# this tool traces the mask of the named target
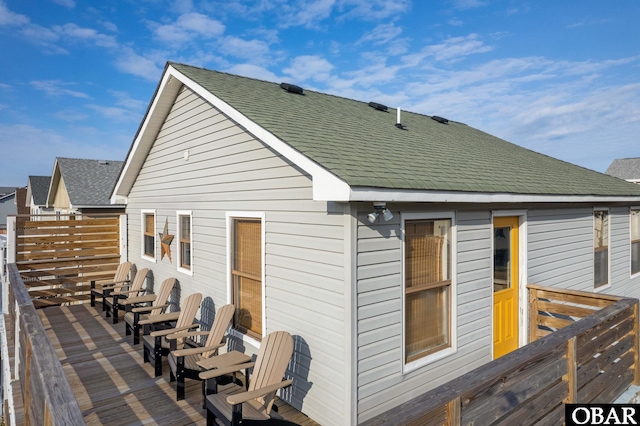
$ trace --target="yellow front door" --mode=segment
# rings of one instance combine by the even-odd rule
[[[518,348],[518,326],[519,322],[518,311],[519,289],[519,217],[495,217],[493,223],[493,283],[494,307],[493,324],[494,346],[494,359]]]

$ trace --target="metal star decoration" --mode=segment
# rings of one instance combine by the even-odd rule
[[[170,247],[170,245],[174,239],[174,235],[170,235],[168,229],[168,216],[164,226],[164,231],[159,233],[161,244],[161,261],[166,253],[171,263],[172,261]]]

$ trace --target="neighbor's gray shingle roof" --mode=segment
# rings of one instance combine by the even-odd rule
[[[606,174],[622,179],[629,179],[640,180],[640,158],[626,158],[622,159],[615,159],[605,172]]]
[[[306,156],[344,180],[352,187],[372,187],[394,189],[526,194],[632,196],[640,196],[640,187],[623,181],[528,150],[458,122],[440,123],[425,115],[402,111],[402,123],[407,130],[395,128],[396,110],[390,108],[387,113],[370,108],[367,103],[306,90],[302,96],[286,92],[277,84],[203,69],[176,63],[170,65]]]
[[[111,191],[124,163],[121,161],[115,161],[107,160],[103,165],[101,160],[62,158],[57,158],[61,175],[63,178],[71,204],[75,206],[104,206],[111,205],[110,200]]]
[[[47,205],[47,197],[51,180],[51,176],[30,176],[28,178],[32,196],[35,205]]]

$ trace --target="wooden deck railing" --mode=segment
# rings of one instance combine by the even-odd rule
[[[367,426],[391,424],[439,425],[484,424],[523,425],[527,424],[550,425],[562,424],[564,419],[564,403],[611,403],[632,384],[640,384],[640,360],[638,356],[638,300],[583,292],[567,291],[530,285],[531,322],[530,332],[536,339],[529,344],[363,423]]]
[[[111,280],[121,260],[120,216],[116,215],[100,215],[96,217],[56,220],[55,216],[32,217],[28,215],[16,215],[15,220],[15,235],[14,239],[15,261],[36,308],[64,304],[80,303],[89,299],[90,291],[90,281]]]
[[[24,424],[37,426],[72,425],[85,425],[84,419],[58,358],[36,311],[16,265],[8,264],[9,277],[8,300],[8,313],[5,317],[7,338],[13,341],[15,346],[14,369],[15,378],[20,380],[24,409]]]

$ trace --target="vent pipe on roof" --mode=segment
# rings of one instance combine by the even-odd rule
[[[397,118],[395,126],[400,129],[403,129],[403,126],[401,122],[401,110],[398,106],[397,111]]]

